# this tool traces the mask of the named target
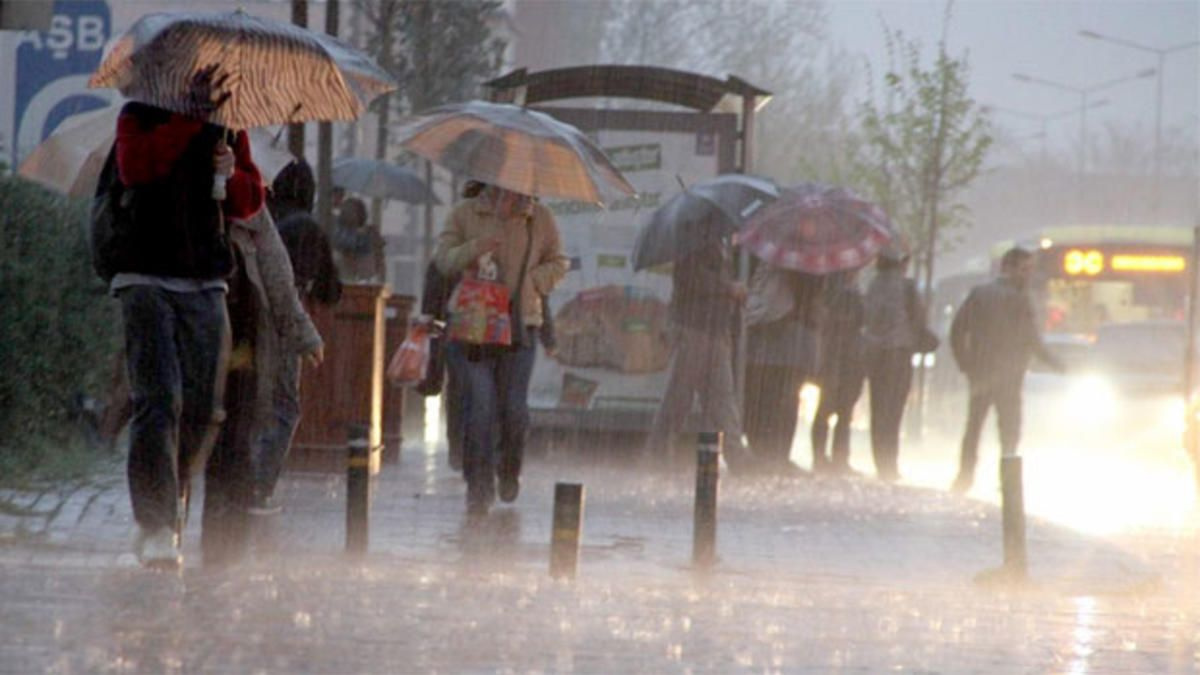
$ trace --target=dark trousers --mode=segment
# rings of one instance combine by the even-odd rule
[[[251,453],[254,440],[257,381],[255,371],[250,368],[230,371],[226,383],[225,407],[228,415],[205,467],[205,485],[201,534],[201,549],[205,565],[224,564],[234,562],[243,557],[248,545],[249,518],[247,510],[251,503],[257,481],[253,470]]]
[[[1002,455],[1011,455],[1016,453],[1021,427],[1021,381],[1003,382],[971,393],[968,405],[968,415],[961,448],[959,476],[965,482],[972,482],[978,455],[978,448],[983,426],[989,409],[994,406],[996,410],[997,424]]]
[[[746,369],[744,415],[744,428],[753,456],[767,465],[780,465],[788,461],[798,422],[799,391],[807,374],[800,368],[784,366],[748,364]]]
[[[817,468],[823,465],[831,464],[838,467],[847,467],[849,462],[851,426],[854,409],[863,389],[864,376],[860,368],[848,365],[836,374],[823,379],[820,399],[810,432],[813,449],[813,467]],[[837,415],[837,421],[834,427],[833,440],[830,454],[826,454],[829,431],[829,420],[833,415]]]
[[[255,442],[253,458],[254,489],[259,496],[268,497],[272,495],[282,471],[300,420],[301,412],[299,391],[301,372],[301,358],[288,355],[279,359],[278,368],[273,379],[272,396],[272,415],[268,427]]]
[[[445,404],[448,459],[451,468],[457,471],[463,471],[463,463],[466,428],[466,397],[462,381],[464,376],[459,370],[459,365],[446,358],[445,377],[445,382],[443,390],[443,399]]]
[[[913,371],[911,351],[906,349],[871,350],[867,360],[867,377],[870,388],[870,420],[872,451],[877,473],[884,478],[898,478],[898,462],[900,431],[905,407],[911,384]]]
[[[468,502],[490,504],[495,498],[495,475],[520,476],[529,425],[528,390],[536,355],[536,331],[528,330],[529,337],[519,348],[488,351],[475,349],[460,343],[450,343],[448,355],[461,378],[459,393],[463,398],[463,467],[468,486]]]
[[[133,410],[127,471],[134,517],[140,526],[150,531],[164,527],[181,528],[184,513],[179,502],[185,500],[192,473],[205,462],[223,418],[222,397],[229,338],[229,326],[223,291],[215,290],[192,293],[175,293],[152,286],[138,285],[120,291]]]

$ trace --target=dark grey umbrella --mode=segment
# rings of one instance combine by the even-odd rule
[[[432,203],[437,204],[442,203],[419,176],[411,170],[393,163],[378,160],[362,158],[342,158],[334,162],[332,172],[333,183],[350,191],[372,197],[398,200],[416,204]]]
[[[778,188],[768,179],[740,174],[726,174],[688,187],[654,212],[650,220],[638,233],[633,252],[633,264],[635,271],[673,261],[696,250],[709,241],[729,235],[737,231],[747,219],[779,196]]]

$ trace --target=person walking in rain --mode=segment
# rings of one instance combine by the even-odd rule
[[[297,381],[299,359],[306,358],[315,367],[323,360],[323,342],[299,299],[288,253],[267,210],[261,210],[249,220],[232,220],[230,229],[237,265],[229,283],[227,302],[233,342],[225,399],[227,418],[206,468],[201,543],[204,565],[219,565],[237,561],[246,551],[249,532],[248,515],[269,513],[270,498],[299,414],[292,415],[291,400],[281,406],[280,387],[287,388]]]
[[[440,237],[434,258],[442,275],[457,275],[478,265],[481,258],[490,258],[498,268],[498,277],[508,289],[513,320],[512,346],[476,345],[453,341],[447,344],[447,355],[460,378],[465,396],[464,474],[468,484],[466,498],[468,519],[476,520],[486,515],[498,490],[501,501],[514,502],[519,493],[522,462],[529,421],[527,399],[539,331],[543,322],[542,298],[549,294],[569,270],[557,226],[551,212],[532,197],[489,185],[476,196],[460,203],[452,212]]]
[[[814,472],[835,475],[845,475],[854,473],[849,464],[850,450],[850,427],[855,406],[863,390],[865,371],[862,331],[864,319],[863,297],[856,284],[857,269],[828,277],[829,287],[825,295],[825,321],[821,338],[822,350],[817,378],[820,388],[819,404],[811,426]],[[830,418],[836,416],[831,449],[828,446]]]
[[[119,217],[126,220],[100,255],[106,268],[114,272],[109,288],[121,303],[133,407],[128,472],[131,501],[139,532],[134,549],[142,565],[174,568],[182,563],[179,543],[192,473],[203,464],[225,416],[221,404],[230,336],[225,294],[234,263],[223,218],[251,218],[262,206],[264,194],[260,173],[253,162],[247,135],[134,101],[125,105],[118,118],[115,148],[115,167],[121,188]],[[196,76],[193,94],[197,101],[210,102],[209,73]],[[225,198],[219,201],[214,197],[214,177],[224,178]]]
[[[866,375],[870,390],[870,426],[873,458],[878,477],[892,483],[900,479],[898,464],[901,425],[913,375],[912,358],[918,347],[918,340],[924,327],[925,313],[914,282],[906,276],[909,254],[901,243],[893,241],[881,251],[876,264],[876,275],[869,284],[864,300],[865,307],[863,336],[866,353]]]
[[[1037,357],[1061,373],[1065,366],[1044,346],[1028,293],[1033,267],[1033,253],[1020,248],[1012,248],[1002,256],[1000,278],[974,288],[957,311],[951,324],[950,341],[955,361],[969,381],[968,417],[962,441],[959,471],[951,489],[958,493],[968,492],[973,484],[979,441],[988,409],[995,407],[1002,456],[1016,455],[1021,423],[1021,392],[1025,372],[1032,357]]]
[[[789,459],[799,419],[799,392],[805,381],[814,377],[819,356],[822,313],[820,298],[822,281],[820,277],[784,269],[760,262],[752,274],[746,312],[747,336],[747,357],[744,404],[745,431],[759,469],[788,476],[799,474],[803,471]]]
[[[288,298],[277,297],[270,307],[277,321],[273,326],[284,349],[266,366],[273,375],[273,386],[269,395],[272,400],[272,421],[261,428],[252,455],[254,486],[250,514],[269,515],[279,511],[274,492],[300,420],[301,411],[300,394],[301,359],[306,355],[315,367],[324,359],[323,344],[302,306],[298,314]],[[315,182],[310,165],[305,160],[294,160],[282,169],[272,182],[267,203],[280,239],[285,247],[291,276],[287,283],[302,302],[332,305],[339,301],[342,289],[333,260],[331,246],[321,227],[311,215],[315,193]],[[279,268],[273,256],[269,263],[271,272]],[[269,233],[260,233],[259,237],[266,239]]]
[[[667,384],[647,441],[647,456],[664,458],[670,464],[677,456],[675,442],[697,398],[704,422],[724,434],[724,453],[728,466],[735,471],[745,468],[750,458],[742,440],[742,426],[735,393],[733,371],[733,339],[740,308],[747,298],[746,287],[734,279],[729,243],[721,239],[715,239],[673,263],[673,290],[669,310],[674,333],[673,350]]]

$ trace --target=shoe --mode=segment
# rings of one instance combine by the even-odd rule
[[[173,529],[165,526],[151,532],[140,530],[135,545],[135,550],[139,563],[148,568],[167,570],[177,570],[182,564],[182,558],[179,548],[178,539]]]
[[[500,500],[506,503],[512,503],[517,499],[520,491],[520,481],[519,476],[513,475],[500,475],[498,482],[498,493]]]
[[[468,498],[466,516],[468,524],[477,524],[486,519],[490,508],[490,503],[486,500]]]
[[[260,516],[268,516],[277,514],[282,511],[282,507],[276,502],[272,496],[266,495],[261,496],[256,496],[250,506],[246,507],[246,512],[251,515]]]

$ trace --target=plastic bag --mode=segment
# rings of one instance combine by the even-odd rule
[[[392,383],[399,386],[416,385],[424,379],[428,365],[430,352],[430,326],[422,321],[412,324],[405,339],[397,349],[390,360],[386,372],[386,377]]]
[[[449,340],[470,344],[509,346],[512,342],[512,332],[509,291],[502,283],[474,278],[468,276],[461,280],[452,294],[448,304],[449,317],[447,335]]]

